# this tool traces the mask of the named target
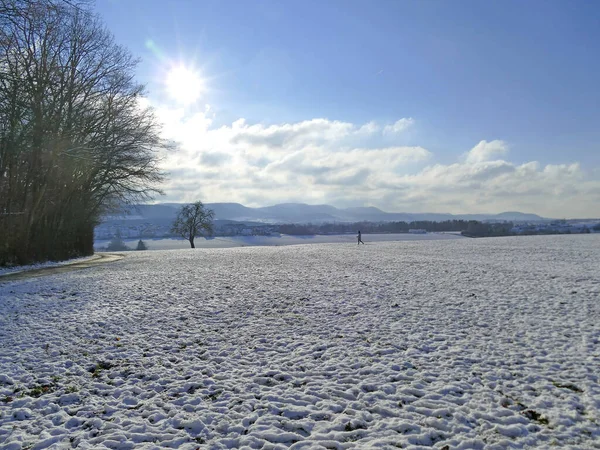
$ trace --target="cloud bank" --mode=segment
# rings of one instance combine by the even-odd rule
[[[406,134],[417,125],[412,118],[402,118],[392,123],[371,122],[359,124],[319,118],[292,123],[266,124],[249,124],[242,118],[228,125],[216,127],[211,109],[189,115],[182,109],[157,107],[157,116],[164,124],[164,135],[179,142],[179,149],[165,156],[164,167],[171,175],[164,187],[168,201],[186,202],[201,199],[206,202],[238,202],[250,206],[263,206],[283,202],[325,203],[337,206],[376,206],[388,211],[472,213],[494,213],[512,210],[537,213],[549,217],[600,217],[600,182],[596,173],[588,173],[576,162],[554,165],[532,161],[521,164],[511,163],[508,143],[499,140],[480,141],[450,164],[436,164],[436,155],[421,146],[406,145]]]

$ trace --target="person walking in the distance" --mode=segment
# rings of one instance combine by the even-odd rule
[[[359,229],[357,237],[358,240],[357,245],[360,245],[361,242],[364,246],[364,242],[362,240],[361,233]]]

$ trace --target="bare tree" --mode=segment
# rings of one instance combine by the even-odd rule
[[[198,236],[212,235],[213,231],[213,224],[214,212],[204,206],[200,200],[192,204],[183,206],[179,211],[171,229],[172,233],[187,239],[190,242],[191,248],[195,248],[194,242],[194,238]]]
[[[160,137],[160,128],[151,109],[142,106],[140,100],[145,93],[143,86],[135,82],[134,73],[137,62],[126,49],[116,44],[100,20],[86,8],[86,1],[44,0],[0,0],[0,30],[0,263],[68,258],[93,252],[93,229],[101,214],[113,205],[148,199],[161,191],[156,186],[164,179],[159,167],[159,154],[172,146]]]

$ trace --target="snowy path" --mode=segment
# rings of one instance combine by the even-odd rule
[[[17,270],[5,273],[0,273],[0,283],[4,283],[8,281],[12,281],[23,280],[43,276],[68,272],[95,267],[99,264],[103,264],[113,262],[121,259],[125,256],[123,254],[109,253],[97,253],[91,257],[74,259],[62,263],[58,263],[36,266],[21,266],[21,270]]]
[[[62,261],[50,261],[43,263],[29,265],[13,266],[10,267],[0,266],[0,280],[7,279],[3,277],[23,272],[28,272],[48,269],[53,268],[93,261],[101,257],[97,252],[95,255],[83,257]]]
[[[324,244],[301,246],[135,252],[122,260],[88,270],[0,284],[0,449],[98,448],[384,448],[493,449],[516,448],[600,448],[600,235],[377,243],[367,246]]]

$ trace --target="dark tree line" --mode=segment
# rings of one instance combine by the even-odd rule
[[[93,229],[102,213],[115,205],[133,201],[142,201],[159,192],[156,187],[163,177],[158,167],[158,153],[170,146],[160,138],[158,124],[151,110],[141,106],[140,99],[145,89],[133,79],[137,62],[126,49],[116,44],[100,20],[82,3],[54,0],[0,0],[0,264],[64,259],[93,253]]]
[[[498,223],[488,223],[473,221],[469,221],[467,228],[461,231],[463,235],[469,237],[482,237],[505,236],[513,234],[511,231],[514,225],[510,222]]]

